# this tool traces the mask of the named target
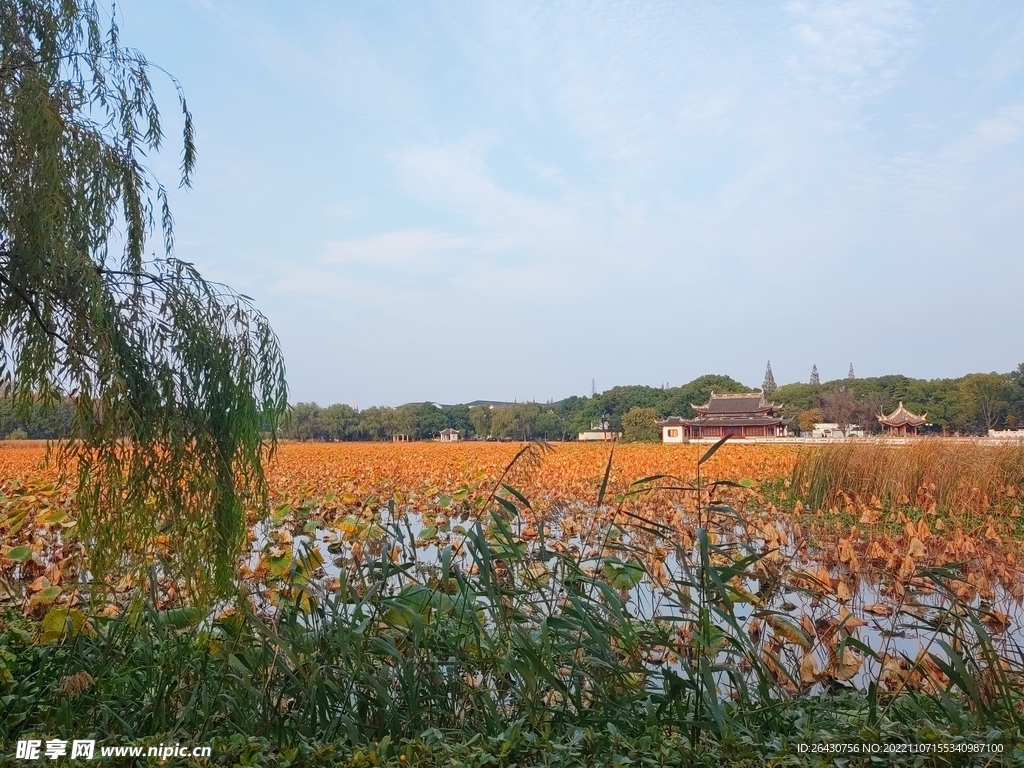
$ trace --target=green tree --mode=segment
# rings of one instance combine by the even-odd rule
[[[443,409],[444,414],[447,422],[447,426],[460,432],[460,437],[464,439],[474,433],[474,425],[470,413],[470,408],[464,405],[457,405],[455,406],[448,406]]]
[[[285,437],[302,441],[324,439],[325,430],[322,418],[323,409],[315,403],[299,403],[290,408],[287,417],[284,422],[282,433]]]
[[[1005,423],[1008,429],[1019,429],[1024,427],[1024,363],[1021,363],[1009,376],[1008,397],[1008,411]]]
[[[321,416],[324,434],[321,439],[336,441],[352,440],[357,433],[357,428],[359,421],[359,416],[355,409],[346,404],[334,404],[322,410]]]
[[[358,434],[368,440],[389,440],[398,430],[395,409],[387,407],[372,407],[361,411],[359,417]]]
[[[1024,388],[1024,362],[1021,362],[1015,370],[1009,374],[1009,377],[1015,386]]]
[[[236,559],[245,540],[245,510],[266,508],[267,490],[263,467],[287,404],[283,361],[276,335],[248,298],[204,280],[191,264],[173,258],[173,226],[165,189],[146,169],[145,156],[161,148],[163,129],[150,78],[154,68],[138,51],[122,47],[114,21],[104,30],[94,4],[85,0],[0,0],[0,394],[10,394],[20,408],[70,395],[75,407],[74,428],[59,457],[76,470],[81,540],[89,542],[88,565],[97,597],[112,572],[147,569],[151,540],[159,532],[177,544],[159,566],[178,581],[178,590],[204,600],[232,590]],[[179,87],[184,122],[181,184],[189,186],[196,160],[191,119]],[[158,231],[164,258],[146,260],[146,244]]]
[[[540,415],[540,407],[534,403],[521,403],[516,405],[496,407],[491,411],[491,434],[498,437],[517,440],[530,440],[535,436],[537,420]]]
[[[27,438],[52,440],[67,438],[71,433],[73,425],[75,409],[73,403],[65,397],[55,403],[34,403],[27,409],[18,405],[10,398],[0,398],[0,436],[16,431],[25,434]]]
[[[439,432],[449,426],[449,422],[442,409],[431,403],[410,403],[398,407],[395,411],[399,431],[415,439],[431,439],[437,436]]]
[[[481,438],[487,438],[491,433],[491,410],[489,406],[483,405],[469,408],[469,418],[472,424],[473,431],[475,435]]]
[[[562,418],[554,409],[548,408],[540,413],[537,417],[535,425],[537,436],[547,440],[566,440],[570,432],[567,424]]]
[[[512,406],[500,406],[492,409],[490,416],[490,434],[499,438],[511,438],[515,432],[516,426],[515,414]]]
[[[655,422],[658,418],[657,410],[653,408],[644,408],[634,407],[622,417],[623,440],[627,442],[659,442],[661,438],[661,431]]]
[[[796,414],[800,412],[816,408],[820,408],[823,391],[823,387],[818,385],[799,383],[780,385],[771,398],[785,407],[787,411]]]
[[[971,374],[963,378],[960,387],[965,401],[973,410],[976,416],[978,427],[985,432],[997,427],[1009,404],[1008,400],[1010,377],[995,372],[984,374]]]
[[[634,385],[632,386],[616,386],[595,397],[587,411],[590,422],[580,426],[584,429],[588,428],[594,423],[600,422],[606,415],[611,428],[618,431],[622,429],[622,419],[629,410],[638,407],[649,407],[657,409],[665,403],[669,392],[661,388]]]

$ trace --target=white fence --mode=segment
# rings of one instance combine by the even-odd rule
[[[729,445],[760,444],[908,444],[926,441],[939,441],[956,443],[989,445],[1024,444],[1024,435],[1014,435],[1008,436],[945,436],[935,435],[900,437],[859,437],[833,438],[792,436],[782,437],[736,437],[729,440]],[[722,438],[693,438],[687,442],[695,444],[713,444]]]

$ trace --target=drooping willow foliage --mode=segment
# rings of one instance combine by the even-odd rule
[[[178,589],[201,601],[231,590],[235,561],[244,539],[246,510],[265,508],[267,492],[263,469],[288,402],[283,361],[276,335],[249,298],[204,280],[192,265],[173,258],[172,222],[165,189],[143,164],[147,153],[161,148],[162,128],[149,74],[157,69],[138,51],[120,46],[117,26],[88,0],[0,0],[0,393],[25,405],[68,397],[75,407],[73,437],[57,453],[64,466],[77,473],[81,532],[93,584],[104,586],[126,575],[148,573],[173,577]],[[181,89],[174,78],[184,119],[181,185],[189,186],[196,158],[191,118]],[[162,235],[164,258],[144,258],[148,238]]]

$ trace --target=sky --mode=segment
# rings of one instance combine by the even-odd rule
[[[758,387],[769,359],[777,382],[806,381],[815,363],[823,380],[844,377],[851,362],[860,377],[897,373],[929,378],[1014,369],[1024,358],[1024,9],[1018,0],[977,3],[868,0],[805,2],[271,2],[267,0],[124,0],[118,4],[120,37],[180,80],[196,125],[198,164],[193,189],[172,191],[177,256],[248,295],[270,319],[283,344],[292,401],[390,406],[412,401],[554,400],[622,384],[679,385],[705,373],[721,373]],[[150,167],[173,189],[180,160],[180,117],[171,82],[157,75],[167,142]]]

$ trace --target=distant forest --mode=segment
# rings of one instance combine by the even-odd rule
[[[412,403],[396,407],[374,407],[358,410],[342,403],[323,407],[313,403],[298,403],[292,407],[282,435],[285,439],[327,441],[391,440],[396,434],[419,440],[435,439],[443,428],[458,429],[461,439],[527,439],[572,440],[581,432],[605,420],[627,440],[659,440],[660,434],[653,421],[670,416],[693,417],[692,405],[706,402],[711,392],[743,392],[755,389],[724,375],[704,375],[680,387],[619,386],[589,397],[573,396],[557,402],[467,406]],[[794,434],[810,430],[815,422],[832,422],[844,429],[856,425],[868,432],[879,432],[878,413],[891,411],[901,402],[915,413],[927,413],[928,425],[924,431],[939,434],[985,434],[990,429],[1015,429],[1024,427],[1024,362],[1013,373],[970,374],[959,378],[925,380],[893,375],[870,378],[846,378],[820,383],[791,383],[774,388],[766,381],[768,399],[780,404]],[[16,408],[10,400],[0,399],[0,438],[51,439],[70,434],[73,409],[68,402]]]

